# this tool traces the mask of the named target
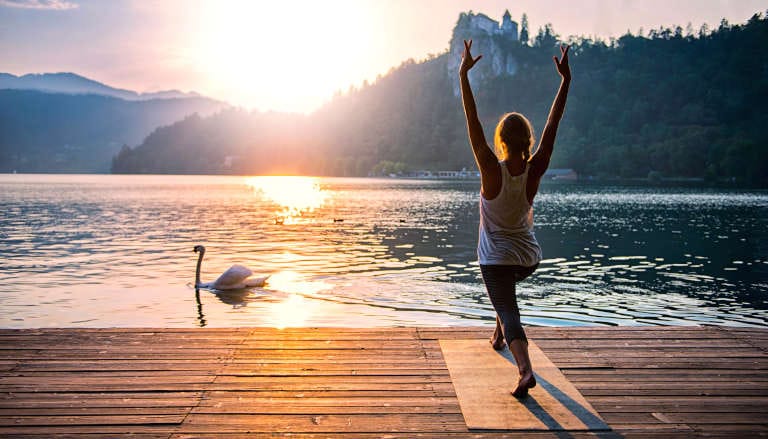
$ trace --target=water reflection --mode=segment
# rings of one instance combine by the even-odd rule
[[[279,302],[270,305],[270,314],[267,323],[268,325],[279,329],[283,329],[287,327],[296,327],[305,326],[309,317],[315,307],[302,296],[297,294],[291,294],[288,298]]]
[[[207,326],[207,322],[204,315],[203,311],[203,307],[200,296],[200,289],[195,287],[195,297],[197,308],[197,326],[202,327]]]
[[[314,295],[319,292],[325,290],[331,290],[333,285],[322,280],[310,280],[306,277],[294,271],[286,270],[277,273],[271,276],[265,289],[269,291],[277,291],[294,293],[304,295]]]

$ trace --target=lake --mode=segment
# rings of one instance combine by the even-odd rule
[[[334,326],[493,325],[495,316],[484,289],[476,260],[479,181],[459,181],[285,177],[62,175],[0,175],[0,327],[131,327]],[[768,192],[719,189],[640,187],[544,183],[535,202],[535,230],[545,257],[536,273],[517,287],[524,323],[531,325],[768,325]],[[232,264],[242,264],[271,277],[266,287],[225,294],[192,288],[197,257],[192,248],[199,243],[208,248],[202,267],[202,280],[212,281]]]

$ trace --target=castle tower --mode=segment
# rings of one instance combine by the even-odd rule
[[[508,10],[505,10],[502,21],[501,26],[501,31],[503,35],[513,40],[518,40],[518,24],[511,20],[511,15]]]

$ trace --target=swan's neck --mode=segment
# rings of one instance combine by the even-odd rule
[[[195,286],[198,287],[201,285],[200,277],[201,267],[202,262],[205,251],[206,250],[200,250],[199,255],[197,263],[195,279]]]

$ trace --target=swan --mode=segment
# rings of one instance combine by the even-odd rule
[[[260,287],[264,285],[269,276],[257,277],[249,277],[254,274],[250,269],[241,265],[235,264],[228,269],[213,282],[203,283],[200,280],[200,274],[202,261],[205,251],[205,247],[201,245],[196,245],[193,250],[199,254],[196,271],[195,284],[195,288],[205,288],[219,290],[229,290],[242,289],[252,287]]]

